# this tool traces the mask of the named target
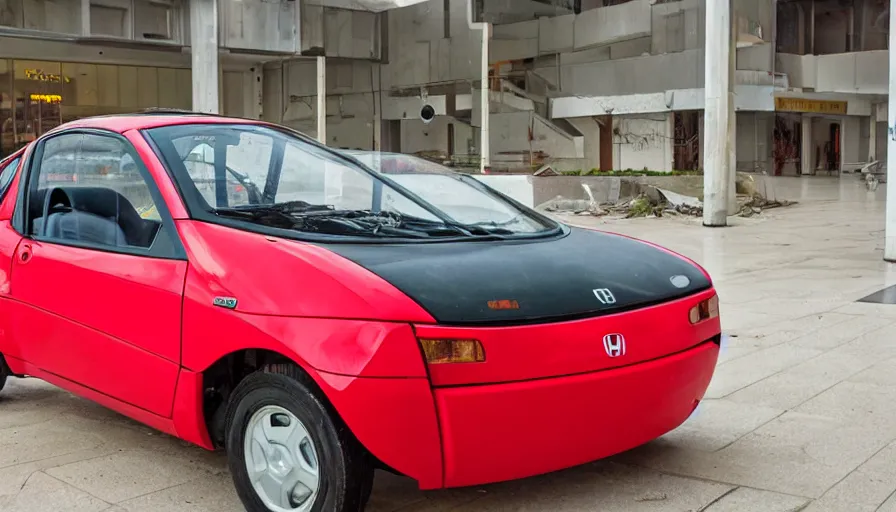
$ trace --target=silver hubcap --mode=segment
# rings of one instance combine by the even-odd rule
[[[308,512],[315,502],[319,491],[320,471],[315,445],[305,425],[292,413],[280,406],[265,406],[252,415],[247,428],[244,444],[245,463],[250,480],[259,498],[273,512]]]

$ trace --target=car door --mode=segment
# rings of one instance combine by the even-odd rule
[[[15,306],[9,301],[10,279],[10,272],[12,265],[13,255],[21,239],[20,235],[10,226],[10,208],[2,207],[0,211],[0,301],[0,353],[9,358],[21,358],[21,347],[16,338],[10,335],[12,331],[12,321],[15,316]],[[9,189],[21,160],[21,154],[17,154],[0,161],[0,204],[6,203],[8,196],[15,196],[14,192],[10,193]],[[10,201],[14,201],[14,197],[9,197]]]
[[[27,360],[44,371],[166,418],[171,412],[180,359],[181,305],[187,265],[184,251],[160,193],[130,142],[119,134],[96,131],[64,131],[39,140],[23,171],[13,223],[24,237],[16,252],[12,269],[11,296],[24,306],[14,320],[15,335],[27,341]]]

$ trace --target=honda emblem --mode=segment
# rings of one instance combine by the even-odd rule
[[[616,298],[610,290],[606,288],[602,288],[600,289],[594,289],[593,292],[595,296],[601,303],[605,305],[612,304],[616,304]]]
[[[609,357],[614,358],[624,356],[626,352],[626,342],[624,336],[620,334],[608,334],[603,337],[603,342],[606,353]]]

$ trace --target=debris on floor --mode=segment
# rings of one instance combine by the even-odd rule
[[[639,194],[633,197],[621,199],[614,203],[601,204],[596,201],[589,185],[583,183],[582,186],[588,199],[569,199],[559,196],[537,208],[546,212],[603,217],[610,216],[618,218],[657,217],[680,215],[685,216],[703,216],[703,204],[701,198],[686,195],[651,185],[641,185]],[[768,199],[757,191],[750,178],[738,181],[738,217],[750,217],[761,214],[765,210],[794,205],[792,201]]]

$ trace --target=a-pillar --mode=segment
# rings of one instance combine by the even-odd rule
[[[704,177],[704,201],[703,224],[709,227],[721,227],[727,225],[728,208],[728,193],[730,176],[729,123],[730,110],[729,99],[731,44],[731,9],[730,0],[707,0],[706,7],[705,49],[705,138],[703,159]]]
[[[896,159],[896,119],[896,51],[889,51],[889,84],[888,119],[887,187],[896,187]],[[891,262],[896,262],[896,193],[888,193],[886,203],[886,214],[884,260]],[[891,15],[889,23],[889,49],[896,49],[896,15]],[[896,13],[896,0],[890,0],[890,13]]]
[[[190,40],[192,60],[192,111],[215,114],[219,113],[219,84],[220,80],[218,46],[218,23],[217,0],[189,0],[190,10]]]

